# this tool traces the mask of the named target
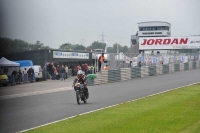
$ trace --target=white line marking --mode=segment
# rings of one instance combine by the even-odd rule
[[[47,90],[41,91],[37,91],[25,93],[16,94],[8,95],[0,96],[0,100],[4,100],[9,99],[22,97],[27,96],[31,96],[35,95],[44,94],[56,92],[65,91],[72,89],[71,87],[62,87],[62,88]]]
[[[117,106],[123,103],[118,103],[120,104],[116,104],[102,108],[90,111],[76,115],[69,117],[59,120],[45,124],[35,127],[20,131],[19,133],[25,132],[31,130],[42,127],[52,124],[57,123],[61,121],[67,120],[75,117],[87,114],[94,112],[95,112],[105,109]],[[153,96],[167,92],[178,89],[185,87],[194,85],[200,82],[195,82],[197,83],[194,83],[183,86],[168,90],[157,93],[143,97],[136,99],[125,102],[124,103],[132,102],[135,101],[149,97]]]

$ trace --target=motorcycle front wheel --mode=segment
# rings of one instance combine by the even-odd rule
[[[85,95],[83,101],[85,103],[87,103],[87,99]]]
[[[79,91],[76,91],[76,95],[77,103],[80,104],[80,96]]]

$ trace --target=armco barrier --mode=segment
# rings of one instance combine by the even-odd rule
[[[158,75],[163,74],[163,66],[161,65],[157,65],[156,68],[156,75]]]
[[[141,77],[148,77],[149,75],[149,70],[148,66],[142,66],[141,69]]]
[[[189,63],[184,63],[184,71],[189,70]]]
[[[190,60],[189,65],[189,70],[193,69],[193,64]]]
[[[192,62],[193,64],[193,69],[196,69],[196,65],[197,67],[196,62]]]
[[[167,64],[163,65],[163,74],[168,74],[169,72],[169,65],[165,65]]]
[[[131,78],[131,69],[127,68],[122,68],[121,71],[121,81],[128,80],[132,79]]]
[[[174,64],[174,70],[175,72],[180,71],[180,64]]]
[[[149,76],[153,76],[156,75],[156,66],[149,66]]]
[[[174,73],[174,63],[170,63],[172,64],[169,64],[169,73]]]
[[[200,61],[199,61],[195,64],[197,64],[197,68],[199,68],[200,66]]]
[[[101,74],[101,83],[104,84],[108,83],[108,71],[102,71]]]
[[[87,79],[87,83],[89,87],[90,86],[94,85],[94,79]]]
[[[132,68],[131,69],[131,76],[132,80],[134,78],[140,78],[141,76],[141,68],[139,67],[134,67]]]
[[[184,71],[184,63],[180,63],[180,71]]]
[[[189,67],[193,69],[199,68],[200,64],[200,61],[194,63],[192,60],[191,62],[185,63],[168,64],[162,65],[141,67],[125,68],[118,69],[112,70],[104,70],[100,73],[97,74],[97,78],[93,79],[88,79],[88,84],[89,86],[101,84],[111,83],[116,82],[129,80],[131,79],[143,77],[150,76],[165,74],[166,74],[179,71],[185,71],[189,69]]]

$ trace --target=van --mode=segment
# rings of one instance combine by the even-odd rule
[[[43,75],[42,74],[42,70],[41,66],[37,65],[34,65],[33,67],[35,75],[36,81],[40,80],[41,78],[42,80]]]

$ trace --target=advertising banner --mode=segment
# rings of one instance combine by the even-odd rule
[[[89,59],[89,53],[85,53],[71,52],[67,52],[57,51],[53,51],[53,58],[65,58],[80,59]]]
[[[139,49],[142,50],[160,49],[200,49],[200,36],[191,36],[189,37],[153,37],[143,38],[139,38]]]
[[[169,64],[169,58],[170,57],[167,56],[163,57],[163,64]]]
[[[126,56],[126,63],[130,63],[130,58]]]
[[[152,64],[156,64],[156,57],[152,57]]]
[[[181,60],[183,63],[187,63],[188,61],[188,56],[183,56],[182,55]]]
[[[133,57],[132,60],[132,66],[137,66],[137,57]]]

